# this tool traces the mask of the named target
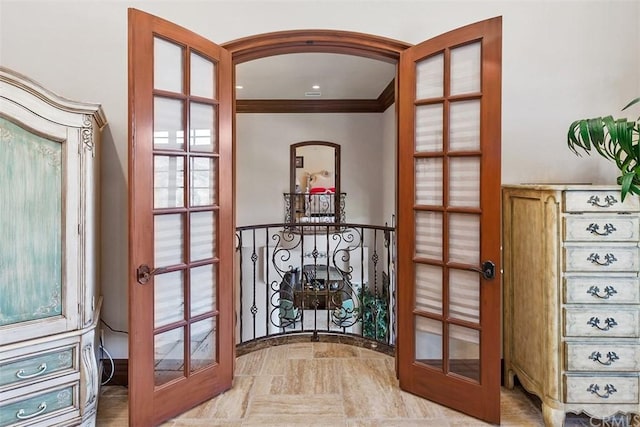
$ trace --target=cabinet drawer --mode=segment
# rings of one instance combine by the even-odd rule
[[[69,347],[35,355],[32,354],[26,357],[15,360],[4,362],[0,362],[0,388],[4,386],[22,382],[27,382],[36,379],[38,380],[50,377],[54,374],[61,374],[74,369],[75,365],[77,346],[71,346]]]
[[[626,403],[638,403],[638,378],[635,376],[579,376],[565,375],[566,397],[566,403],[601,403],[605,404]]]
[[[621,202],[620,189],[611,189],[613,190],[569,191],[565,191],[565,212],[635,212],[640,211],[640,202],[637,197],[632,196],[626,197],[624,203]]]
[[[564,335],[568,337],[639,337],[639,321],[640,317],[638,308],[630,309],[622,309],[618,307],[604,308],[601,306],[590,306],[589,305],[573,307],[564,309]]]
[[[587,276],[576,277],[565,277],[564,301],[567,303],[587,303],[610,304],[631,304],[640,302],[640,280],[636,277]]]
[[[615,215],[597,216],[569,215],[564,218],[564,241],[598,241],[602,242],[611,241],[637,241],[640,231],[640,218],[635,215]]]
[[[568,272],[594,271],[595,272],[622,272],[626,271],[633,272],[638,270],[639,263],[637,246],[602,245],[600,246],[569,246],[565,247],[564,269]]]
[[[592,343],[565,343],[565,365],[568,371],[635,371],[640,370],[640,345],[634,344],[609,343],[605,340]]]
[[[43,421],[47,418],[67,412],[74,415],[78,415],[78,406],[77,384],[73,384],[34,395],[25,396],[8,403],[0,405],[0,427],[12,425],[31,425]]]

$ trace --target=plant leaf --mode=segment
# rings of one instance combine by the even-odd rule
[[[633,100],[625,106],[622,110],[623,111],[628,108],[637,103],[640,102],[640,97],[637,98]]]

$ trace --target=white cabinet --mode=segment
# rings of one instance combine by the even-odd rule
[[[512,387],[515,374],[526,389],[541,398],[544,420],[547,427],[562,427],[566,412],[584,413],[596,418],[610,417],[618,413],[640,413],[639,397],[640,352],[639,247],[640,202],[636,196],[629,195],[622,204],[618,186],[523,185],[519,186],[505,186],[503,190],[504,340],[505,379],[507,386]]]
[[[0,66],[0,242],[0,426],[94,425],[100,379],[97,355],[97,327],[101,302],[97,275],[99,146],[100,132],[107,122],[99,105],[68,101],[48,91],[25,77]]]

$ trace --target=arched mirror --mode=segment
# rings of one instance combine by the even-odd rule
[[[333,223],[339,223],[344,222],[344,194],[340,192],[340,145],[335,143],[323,141],[305,141],[290,145],[290,191],[288,207],[289,213],[288,218],[289,222],[303,222],[316,223],[320,222]]]

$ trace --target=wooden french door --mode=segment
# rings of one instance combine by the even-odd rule
[[[230,54],[215,44],[179,26],[142,12],[129,9],[129,139],[129,237],[130,241],[129,294],[129,424],[137,427],[156,425],[231,387],[234,360],[232,259],[233,253],[232,137],[232,71]]]
[[[500,423],[500,177],[501,87],[501,18],[494,18],[455,30],[405,50],[400,56],[398,105],[399,114],[398,307],[398,368],[401,388],[410,392],[492,423]]]

